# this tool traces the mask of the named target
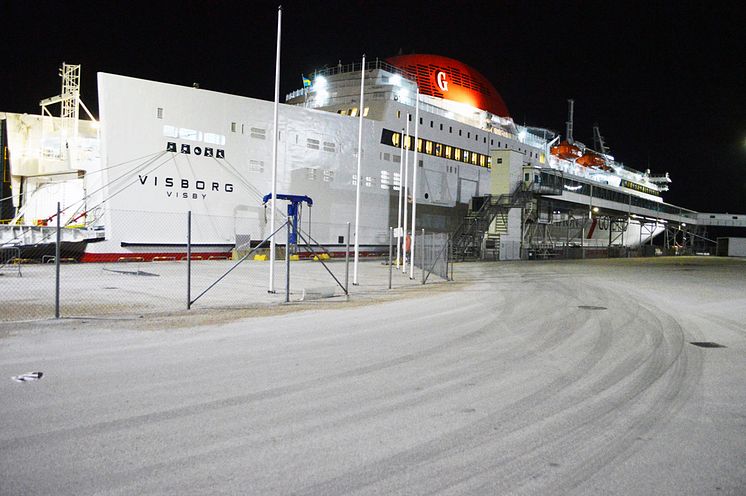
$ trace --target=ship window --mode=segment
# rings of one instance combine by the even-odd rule
[[[395,191],[399,191],[400,188],[401,190],[401,177],[398,172],[394,172],[394,185],[391,189]]]
[[[266,138],[266,130],[261,128],[251,127],[250,130],[250,136],[253,138],[258,139],[262,139],[262,140]]]
[[[449,133],[452,133],[452,126],[449,126]]]
[[[389,189],[390,181],[390,174],[389,172],[385,170],[381,170],[380,181],[380,188],[383,189]]]
[[[455,148],[454,151],[454,159],[458,161],[461,160],[461,149],[457,148]]]
[[[399,110],[397,110],[397,119],[401,118],[401,111]]]
[[[445,158],[450,159],[451,159],[452,153],[452,147],[447,145],[445,147]]]
[[[262,161],[250,160],[248,170],[249,168],[249,172],[263,173],[264,171],[264,162]]]
[[[367,117],[369,112],[369,107],[365,107],[363,111],[363,117]]]
[[[350,114],[348,115],[355,117],[358,115],[358,108],[356,107],[354,107],[350,110]]]
[[[502,159],[503,158],[499,157],[497,159],[497,164],[502,164]]]
[[[443,131],[443,125],[444,124],[440,123],[440,131]]]
[[[419,118],[419,124],[422,125],[423,123],[423,118]]]
[[[179,138],[188,140],[197,141],[202,141],[202,133],[199,131],[186,128],[179,128]]]
[[[355,186],[357,185],[357,175],[353,174],[351,178],[352,182],[352,185]]]
[[[492,138],[490,141],[490,145],[494,145],[494,141]]]
[[[366,176],[365,179],[365,186],[368,187],[372,187],[374,182],[374,178],[369,176]]]
[[[319,150],[319,140],[314,139],[310,138],[307,138],[307,148],[312,149]]]
[[[432,141],[427,140],[425,146],[425,153],[431,155],[432,155],[433,151],[433,145]]]
[[[481,155],[480,158],[480,166],[485,167],[486,165],[486,157],[483,155]]]
[[[178,137],[178,130],[175,126],[165,125],[163,127],[163,135],[167,137],[176,138]]]
[[[157,118],[159,119],[163,119],[163,108],[159,107],[157,109]]]
[[[486,137],[483,138],[483,143],[486,144],[487,142]]]
[[[401,156],[399,155],[392,155],[392,160],[390,161],[394,162],[399,163],[401,159]]]
[[[430,127],[433,128],[434,126],[434,121],[431,120],[430,123]]]
[[[423,160],[418,160],[418,165],[419,167],[423,167]]]
[[[408,121],[411,122],[412,120],[412,115],[410,114],[408,114]]]
[[[236,122],[231,122],[231,127],[230,125],[231,132],[236,132],[236,128],[237,126]]]
[[[333,153],[336,152],[336,147],[335,143],[331,142],[325,142],[324,141],[323,146],[324,151]]]
[[[204,133],[204,142],[206,143],[218,145],[225,145],[225,136],[213,133]]]
[[[388,161],[390,160],[390,153],[383,153],[383,160]]]
[[[471,162],[473,165],[477,165],[478,163],[479,154],[472,152],[471,155]]]
[[[487,168],[491,168],[492,166],[492,161],[491,157],[487,157]]]
[[[332,182],[334,177],[334,171],[332,170],[324,170],[323,175],[323,181],[326,182]]]
[[[443,151],[443,145],[439,143],[436,143],[435,146],[435,155],[438,157],[442,157]]]
[[[344,236],[338,236],[338,244],[344,244]]]
[[[470,138],[470,132],[467,132],[467,138]]]
[[[400,137],[401,137],[400,133],[393,133],[391,138],[391,142],[394,146],[399,147],[400,145]]]
[[[423,140],[424,139],[418,138],[417,143],[417,150],[418,152],[422,152]]]
[[[314,181],[316,178],[316,169],[311,167],[307,167],[306,169],[307,175],[307,180],[312,181]]]
[[[469,151],[464,150],[463,153],[463,161],[467,163],[469,162]]]
[[[462,136],[462,130],[459,130],[458,134],[460,135],[458,136]]]
[[[244,124],[241,124],[241,134],[244,134]]]

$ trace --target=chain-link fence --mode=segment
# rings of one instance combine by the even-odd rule
[[[392,281],[389,287],[395,287],[401,279],[394,279],[393,274],[400,274],[406,276],[411,280],[417,280],[422,284],[426,284],[430,279],[430,275],[435,275],[447,281],[452,280],[452,274],[448,273],[451,267],[449,254],[450,244],[448,233],[428,233],[424,229],[415,234],[414,250],[412,250],[412,240],[410,232],[397,238],[395,229],[391,228],[391,236],[389,260],[392,269]]]
[[[346,296],[352,256],[349,243],[350,237],[348,224],[313,227],[340,232],[338,245],[321,247],[305,225],[299,225],[296,233],[289,233],[286,219],[278,216],[275,240],[275,264],[270,264],[272,250],[268,225],[257,232],[249,232],[235,216],[111,210],[106,213],[118,231],[76,242],[77,231],[51,226],[13,231],[6,229],[0,248],[0,297],[3,303],[0,321],[15,321],[59,317],[127,317],[183,310],[189,308],[243,308],[282,302]],[[287,251],[289,234],[295,234],[295,240]]]

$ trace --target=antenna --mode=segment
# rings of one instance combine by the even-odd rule
[[[604,154],[608,154],[609,150],[605,143],[603,136],[600,133],[600,128],[598,123],[594,123],[593,127],[593,131],[594,149]]]
[[[569,143],[573,143],[573,123],[574,103],[574,99],[568,99],[568,120],[566,123],[566,139]]]

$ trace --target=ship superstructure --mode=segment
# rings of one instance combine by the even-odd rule
[[[413,173],[407,174],[408,203],[417,202],[417,228],[455,234],[476,211],[475,198],[510,196],[519,190],[531,194],[490,218],[478,238],[501,247],[500,259],[524,257],[541,225],[546,239],[571,241],[569,222],[583,219],[579,242],[587,246],[639,246],[664,229],[665,216],[691,217],[694,213],[663,203],[660,194],[667,189],[668,177],[635,171],[615,161],[602,144],[597,151],[547,129],[515,124],[497,90],[475,70],[455,60],[432,55],[407,55],[365,64],[339,65],[314,72],[300,89],[289,94],[279,110],[277,192],[313,197],[313,209],[300,226],[333,252],[346,245],[346,224],[353,220],[357,183],[361,186],[360,250],[374,254],[387,248],[389,227],[397,226],[402,163],[418,168],[416,196],[411,198]],[[56,202],[60,200],[65,224],[83,224],[99,240],[86,246],[84,261],[115,261],[135,257],[146,260],[164,256],[183,256],[187,211],[193,212],[193,249],[208,255],[229,253],[240,239],[261,240],[270,233],[268,209],[261,199],[271,191],[273,102],[110,74],[98,73],[100,122],[79,120],[74,141],[57,132],[56,150],[64,143],[66,168],[46,173],[40,165],[49,148],[42,117],[4,113],[3,118],[13,189],[14,224],[23,216],[24,225],[48,223],[56,214]],[[357,140],[360,112],[363,116],[362,171],[357,178]],[[41,183],[26,165],[35,161],[45,178]],[[64,116],[51,121],[61,129],[71,129]],[[364,106],[359,105],[361,76],[364,80]],[[415,101],[419,98],[419,121],[415,123]],[[19,236],[5,233],[5,245]],[[412,163],[415,145],[419,163]],[[624,225],[616,222],[624,214]]]

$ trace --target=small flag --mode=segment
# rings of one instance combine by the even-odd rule
[[[311,80],[302,75],[303,87],[306,88],[311,86]]]

